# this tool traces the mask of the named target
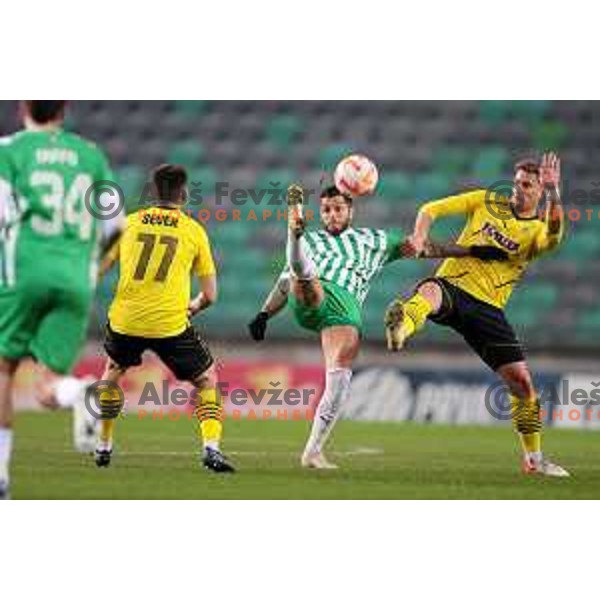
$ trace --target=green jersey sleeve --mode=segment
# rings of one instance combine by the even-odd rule
[[[9,220],[9,207],[13,189],[13,169],[11,163],[9,149],[9,145],[11,138],[0,138],[0,228]]]
[[[13,182],[13,170],[10,157],[10,146],[12,138],[8,137],[0,138],[0,178],[12,186]]]
[[[396,260],[402,257],[400,246],[405,237],[402,231],[398,229],[394,229],[392,230],[386,230],[385,233],[387,241],[386,258],[383,264],[386,264]]]

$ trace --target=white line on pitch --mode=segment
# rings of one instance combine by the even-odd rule
[[[189,451],[118,451],[117,454],[121,456],[191,456],[193,453]],[[382,448],[362,447],[358,447],[344,451],[332,451],[331,455],[344,456],[377,455],[383,454]],[[227,451],[226,454],[234,456],[296,456],[298,452],[289,452],[275,451],[271,452],[263,451]],[[71,452],[65,450],[65,453],[73,453]]]

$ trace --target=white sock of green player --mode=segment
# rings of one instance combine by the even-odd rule
[[[8,483],[9,479],[9,470],[13,439],[13,433],[12,429],[6,428],[0,428],[0,481]]]
[[[98,426],[96,417],[91,413],[86,405],[85,398],[87,389],[91,382],[91,379],[81,379],[70,376],[67,376],[56,379],[51,385],[56,400],[61,408],[73,408],[73,435],[74,445],[77,450],[81,452],[91,452],[95,447],[95,442]]]
[[[291,271],[298,279],[307,280],[315,278],[318,274],[315,264],[310,256],[310,252],[303,237],[297,237],[289,230],[288,235],[286,251],[288,265]]]
[[[326,386],[316,411],[310,435],[304,451],[305,454],[320,453],[339,416],[342,407],[350,394],[352,370],[344,368],[335,368],[327,371],[326,376]]]
[[[65,408],[73,407],[76,403],[80,401],[85,392],[85,391],[89,384],[89,381],[69,376],[65,376],[57,379],[53,382],[52,387],[56,400],[60,407]]]

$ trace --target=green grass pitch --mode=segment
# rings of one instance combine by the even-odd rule
[[[118,423],[114,461],[110,469],[96,469],[91,456],[79,455],[71,451],[69,414],[22,413],[17,416],[16,440],[13,464],[12,495],[14,499],[402,499],[545,499],[600,498],[600,432],[572,431],[549,431],[545,439],[546,451],[574,474],[570,480],[555,480],[525,477],[520,474],[516,442],[509,428],[452,427],[410,424],[339,422],[329,454],[341,467],[338,471],[317,472],[301,470],[297,461],[309,427],[308,422],[244,421],[226,421],[224,449],[240,470],[234,476],[221,476],[206,472],[197,465],[191,424],[187,419],[178,422],[142,420],[130,415]]]

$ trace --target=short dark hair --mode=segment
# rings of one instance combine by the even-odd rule
[[[27,114],[38,124],[44,124],[56,120],[64,118],[64,114],[67,102],[64,100],[26,100],[24,103]]]
[[[343,197],[347,205],[352,206],[353,202],[352,196],[348,194],[344,193],[340,190],[335,185],[331,185],[321,191],[320,199],[329,198],[333,198],[339,196]]]
[[[514,170],[515,174],[519,171],[522,170],[529,174],[535,174],[539,179],[540,173],[540,164],[538,160],[531,158],[526,158],[519,161],[515,164]]]
[[[187,182],[187,173],[184,167],[178,165],[166,164],[162,164],[155,168],[152,175],[157,196],[156,201],[177,202],[182,199],[184,189]]]

